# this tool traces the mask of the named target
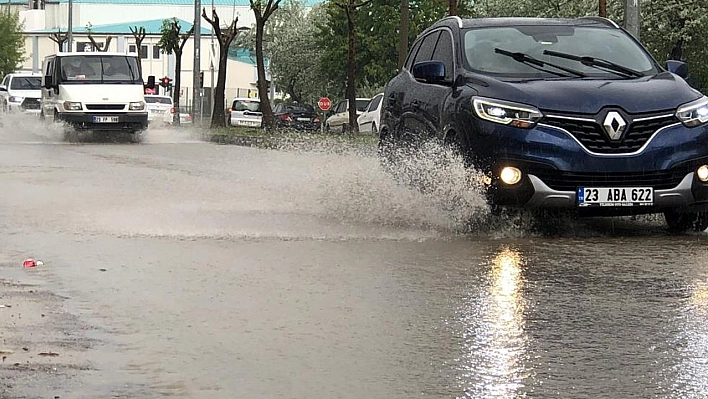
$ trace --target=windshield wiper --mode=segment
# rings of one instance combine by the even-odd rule
[[[603,59],[586,56],[581,56],[549,50],[544,50],[542,54],[556,57],[568,59],[580,62],[584,65],[603,69],[625,77],[641,77],[645,74],[629,68]]]
[[[579,77],[585,77],[586,75],[582,72],[554,64],[539,60],[521,52],[512,52],[498,48],[494,48],[495,53],[501,54],[509,57],[518,62],[525,63],[535,67],[540,70],[554,74],[558,76],[567,77],[568,75],[557,72],[546,70],[548,69],[539,69],[544,67],[549,66]]]

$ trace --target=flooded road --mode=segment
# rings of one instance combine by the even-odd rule
[[[487,226],[484,203],[476,191],[460,183],[461,170],[423,161],[417,165],[441,184],[426,195],[395,184],[371,155],[337,151],[275,151],[204,143],[187,129],[150,131],[143,144],[71,144],[60,141],[60,134],[33,122],[4,116],[0,134],[0,267],[0,353],[0,398],[445,398],[704,398],[708,388],[708,236],[704,233],[670,236],[659,218],[567,220],[560,235],[544,236],[516,221]],[[42,259],[44,266],[24,270],[23,258]]]

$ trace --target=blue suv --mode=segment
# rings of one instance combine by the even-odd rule
[[[519,18],[462,19],[448,16],[427,29],[414,42],[403,69],[386,85],[380,132],[380,154],[393,160],[394,150],[424,140],[437,139],[459,150],[467,163],[487,176],[489,202],[494,208],[557,209],[575,210],[580,216],[615,216],[662,213],[672,231],[705,230],[708,226],[708,99],[684,81],[688,67],[680,61],[667,61],[667,69],[662,68],[634,37],[608,19],[593,17],[570,19]]]

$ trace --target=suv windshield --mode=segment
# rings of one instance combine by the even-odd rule
[[[617,73],[569,58],[561,58],[550,54],[557,53],[564,53],[576,56],[603,60],[636,72],[640,75],[659,73],[654,62],[629,36],[620,30],[594,27],[555,25],[528,25],[512,27],[489,27],[467,30],[464,35],[464,48],[466,67],[473,71],[510,77],[529,78],[539,78],[558,75],[552,73],[553,69],[541,70],[530,63],[520,62],[507,53],[520,53],[540,61],[576,71],[586,77],[618,78]]]
[[[10,89],[17,90],[39,90],[41,87],[41,77],[33,77],[19,76],[15,76],[11,81],[10,85]]]
[[[126,83],[133,84],[142,83],[139,67],[135,57],[118,55],[84,56],[79,55],[77,56],[68,56],[59,58],[59,67],[61,71],[61,80],[65,83],[94,83],[98,82],[121,83]]]

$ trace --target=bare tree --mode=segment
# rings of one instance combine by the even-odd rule
[[[184,47],[187,41],[194,31],[194,25],[185,33],[181,33],[181,26],[176,18],[163,20],[161,31],[161,37],[157,45],[165,55],[175,53],[175,71],[173,95],[173,100],[175,112],[173,118],[173,125],[180,125],[179,112],[179,103],[181,79],[181,61]]]
[[[87,36],[93,47],[94,51],[103,52],[107,52],[109,48],[110,43],[112,40],[112,36],[108,35],[106,38],[106,41],[104,45],[100,45],[100,44],[96,42],[95,38],[92,35],[91,25],[90,22],[87,26]]]
[[[268,82],[266,78],[264,61],[263,42],[265,23],[278,8],[281,0],[249,0],[251,8],[254,12],[256,21],[256,40],[257,78],[257,84],[262,115],[262,126],[268,129],[273,128],[275,124],[272,109],[270,105],[268,94]]]
[[[347,0],[347,3],[341,3],[335,2],[334,4],[344,10],[347,16],[348,30],[348,49],[347,72],[347,79],[346,96],[348,101],[349,111],[349,117],[348,130],[353,133],[358,132],[356,101],[355,63],[355,15],[356,9],[369,4],[372,0],[367,0],[358,4],[353,0]]]
[[[58,51],[62,51],[63,49],[64,44],[68,41],[68,33],[66,32],[62,32],[61,30],[57,30],[57,32],[52,32],[49,37],[51,40],[55,42],[58,46]]]
[[[219,44],[219,59],[217,80],[213,95],[213,106],[212,117],[210,125],[211,128],[226,127],[226,120],[224,98],[226,79],[228,55],[228,51],[231,44],[240,31],[237,27],[238,18],[234,19],[225,30],[222,30],[219,17],[215,9],[213,7],[211,19],[208,17],[204,8],[202,11],[202,17],[212,26]]]
[[[139,52],[142,46],[142,42],[143,42],[146,36],[146,31],[144,27],[143,27],[133,26],[135,27],[130,27],[130,30],[135,40],[136,46],[136,50]],[[142,70],[142,58],[138,56],[139,64],[140,62],[141,72]]]

